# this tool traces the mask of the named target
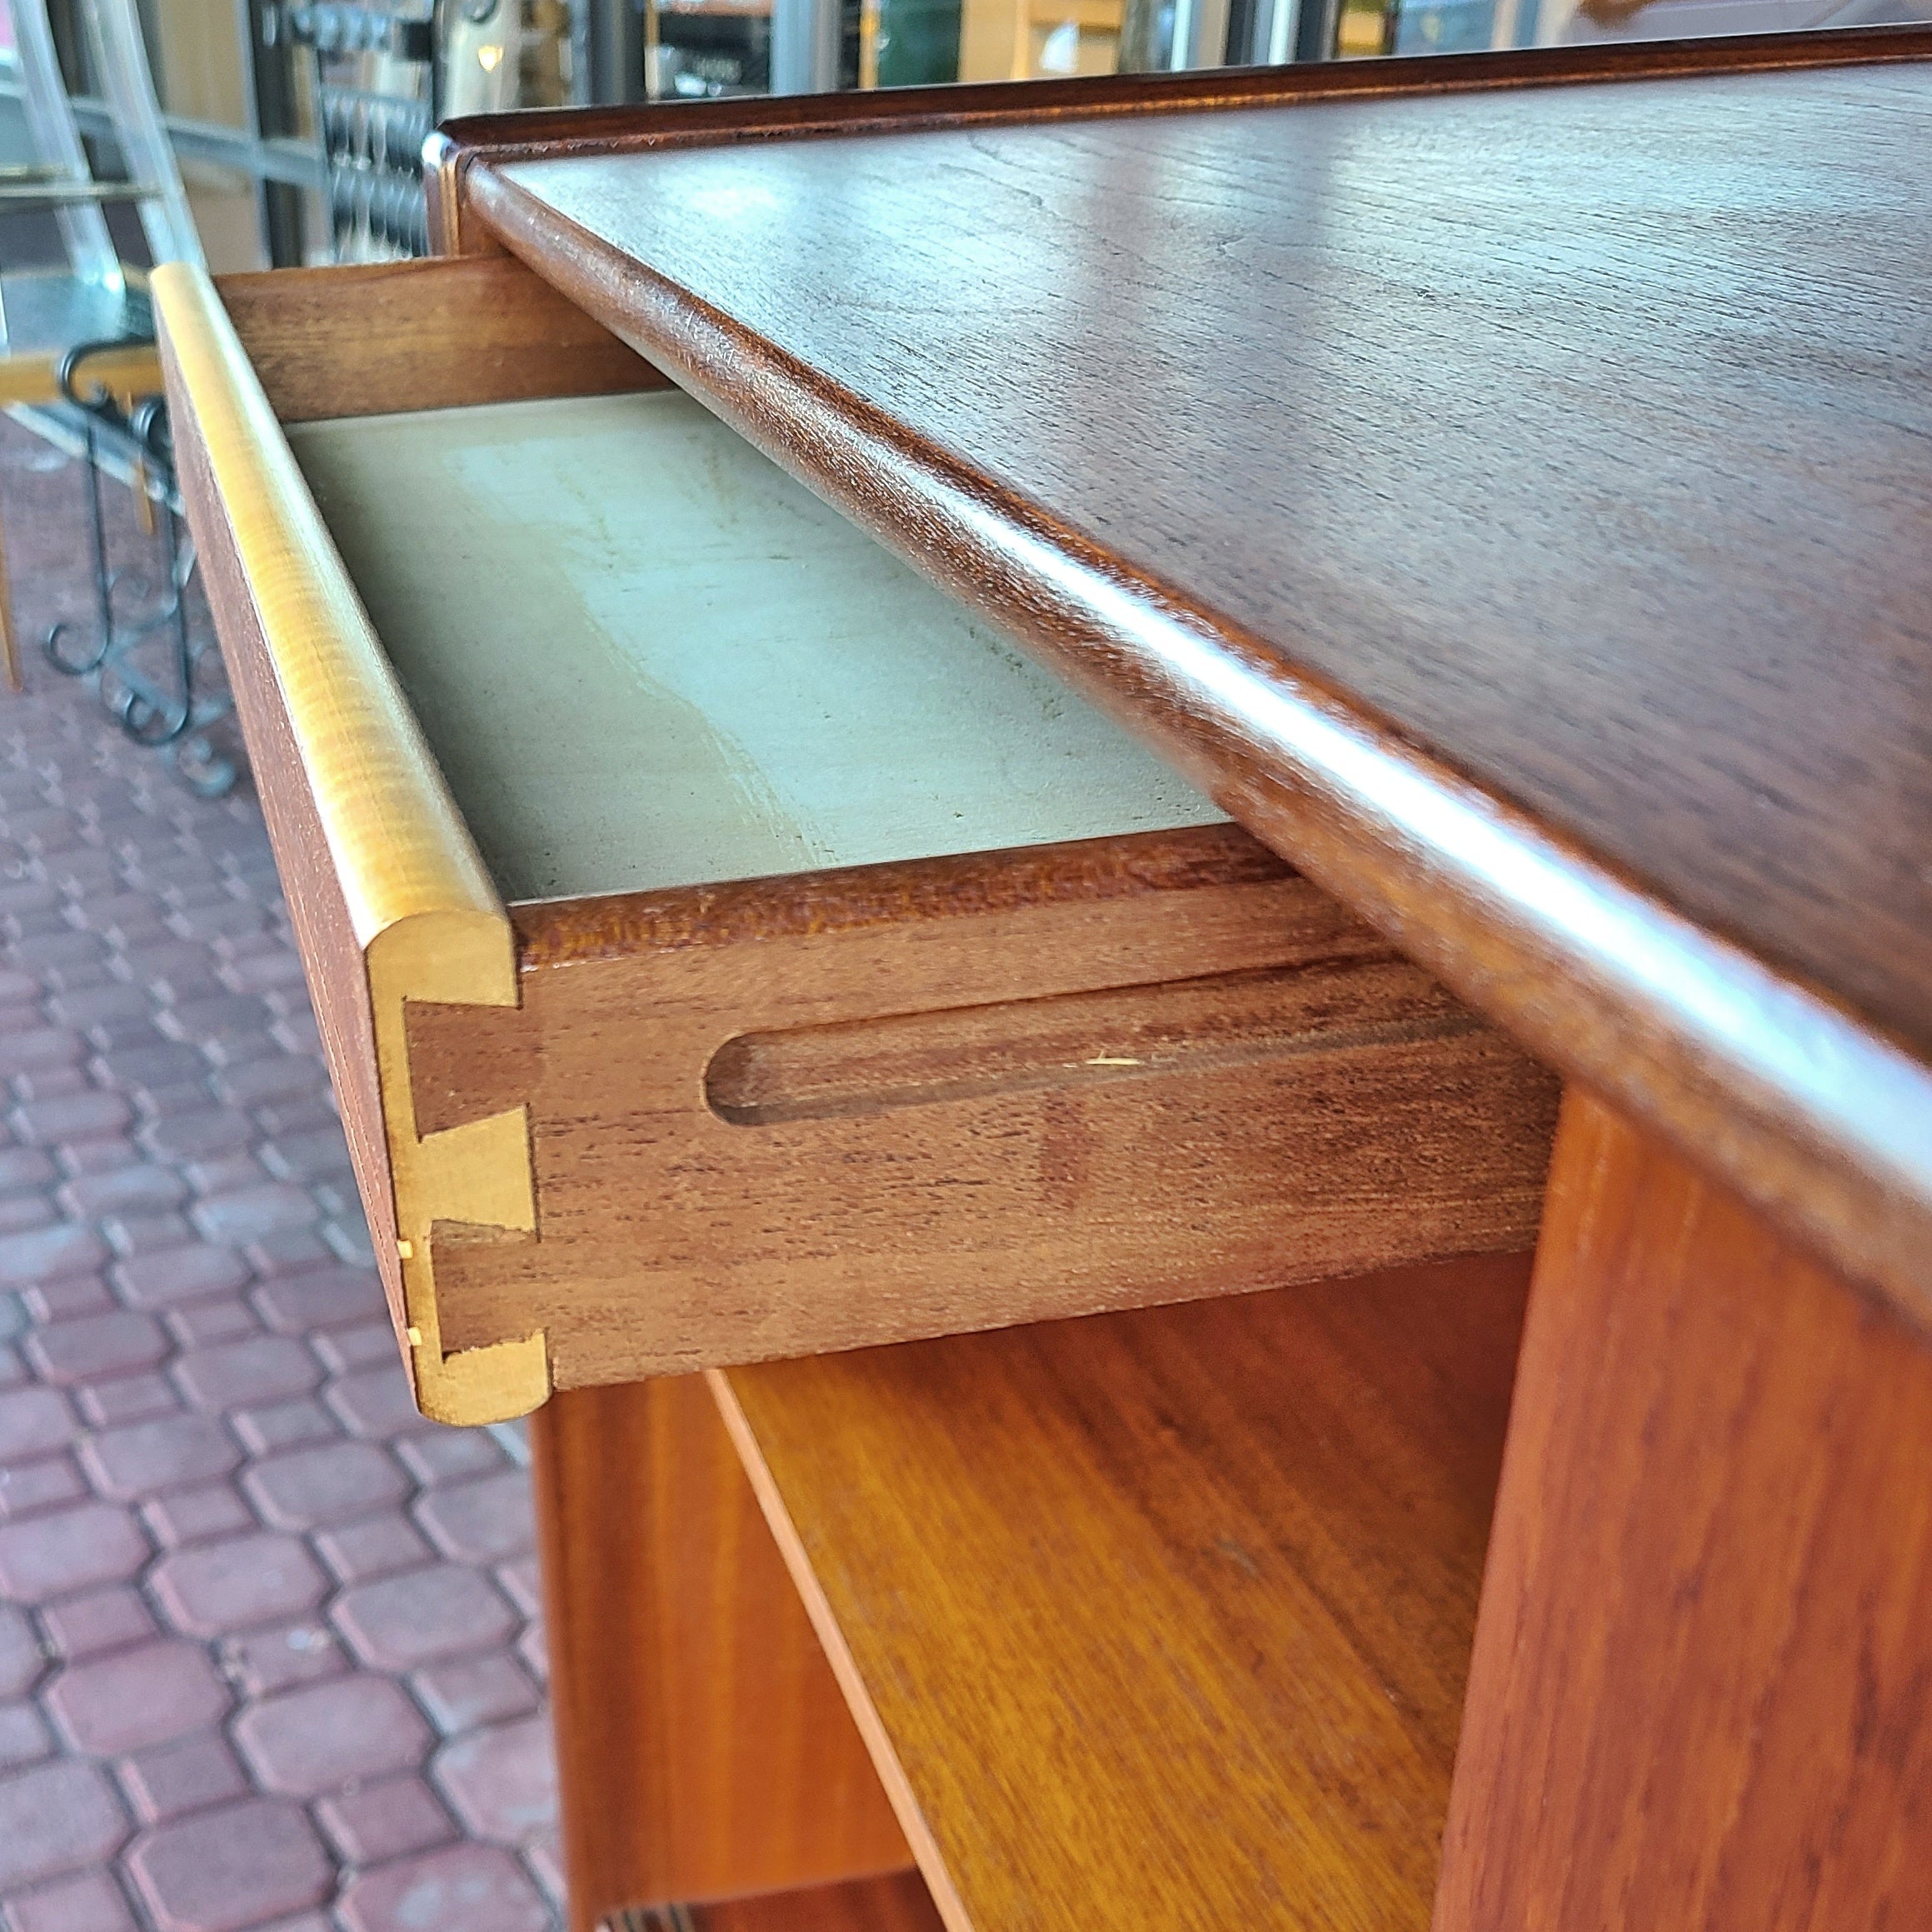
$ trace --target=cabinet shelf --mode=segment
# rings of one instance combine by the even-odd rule
[[[1527,1260],[1488,1258],[1230,1299],[714,1374],[711,1385],[930,1883],[954,1930],[1249,1925],[1367,1932],[1427,1925],[1526,1285]]]

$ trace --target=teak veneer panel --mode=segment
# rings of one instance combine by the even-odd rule
[[[1932,1925],[1932,1350],[1897,1317],[1787,1245],[1742,1204],[1585,1094],[1568,1095],[1530,1303],[1471,1677],[1435,1932],[1491,1932],[1497,1927],[1863,1932]]]
[[[590,1932],[622,1908],[805,1886],[906,1866],[910,1857],[868,1756],[708,1393],[695,1377],[558,1394],[532,1418],[532,1478],[543,1573],[567,1895],[573,1932]]]
[[[1243,1297],[713,1374],[711,1380],[951,1932],[1143,1932],[1150,1925],[1380,1932],[1426,1926],[1529,1266],[1518,1259],[1474,1261]]]
[[[796,110],[797,139],[763,102],[672,131],[663,117],[452,129],[437,192],[461,202],[461,231],[516,252],[797,475],[1158,745],[1203,789],[1537,1052],[1602,1090],[1923,1324],[1932,1320],[1932,870],[1925,864],[1932,771],[1926,751],[1932,371],[1925,362],[1932,32],[1877,29],[1667,48],[1575,49],[1505,60],[1378,63],[1371,78],[1217,77],[986,96]]]
[[[664,387],[668,380],[545,282],[507,257],[358,264],[222,276],[215,286],[277,419],[282,423]]]
[[[431,1128],[526,1106],[536,1181],[536,1239],[442,1244],[438,1276],[446,1334],[462,1348],[541,1328],[559,1388],[1321,1278],[1460,1253],[1526,1251],[1534,1241],[1556,1096],[1550,1077],[1239,829],[1223,826],[707,888],[519,906],[520,1010],[412,1009],[416,1102]]]

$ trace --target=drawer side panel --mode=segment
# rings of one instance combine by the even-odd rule
[[[260,619],[237,552],[235,536],[210,474],[206,450],[192,410],[176,410],[172,426],[178,477],[211,603],[217,616],[222,649],[302,962],[392,1321],[400,1335],[407,1328],[370,1002],[362,956],[278,689]]]
[[[212,600],[334,1079],[380,1268],[419,1405],[437,1420],[475,1424],[527,1412],[549,1393],[547,1357],[542,1333],[524,1334],[489,1348],[445,1355],[435,1289],[432,1231],[440,1222],[485,1240],[534,1226],[527,1133],[520,1108],[428,1136],[417,1132],[403,1035],[407,1005],[426,1000],[468,1010],[517,1002],[509,923],[404,700],[255,374],[206,274],[171,263],[152,278],[189,522],[207,564]]]

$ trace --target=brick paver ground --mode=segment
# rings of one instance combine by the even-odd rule
[[[201,801],[34,656],[24,697],[0,696],[0,1912],[12,1932],[544,1932],[557,1921],[553,1790],[522,1440],[513,1430],[442,1430],[415,1416],[396,1357],[265,836],[252,796]],[[0,421],[0,495],[22,632],[31,649],[55,615],[85,615],[78,468]],[[113,506],[123,547],[136,542],[124,494]]]

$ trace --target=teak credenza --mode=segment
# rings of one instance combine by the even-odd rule
[[[1873,30],[455,122],[431,144],[432,262],[225,278],[156,272],[180,470],[399,1334],[424,1411],[457,1422],[532,1412],[572,1920],[751,1932],[1197,1927],[1699,1932],[1932,1925],[1932,32]]]

